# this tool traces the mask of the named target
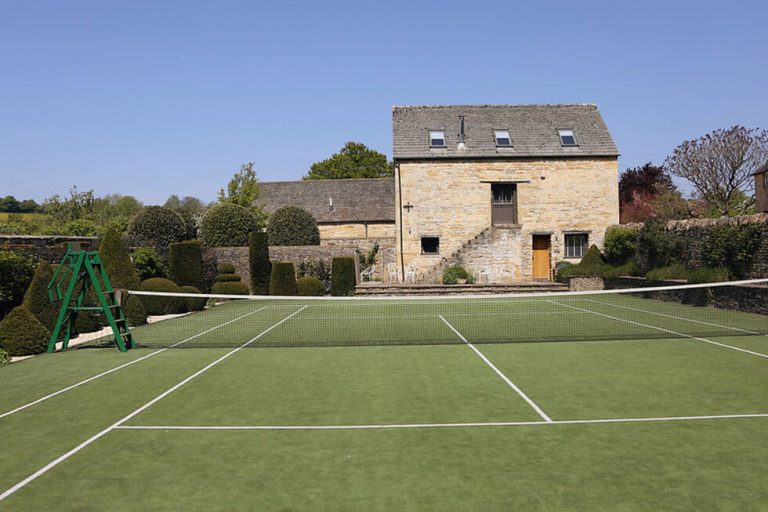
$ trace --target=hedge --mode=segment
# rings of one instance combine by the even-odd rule
[[[212,293],[216,294],[233,295],[249,295],[249,291],[248,286],[244,283],[240,281],[231,281],[227,282],[217,282],[213,285],[212,289]]]
[[[60,303],[51,302],[48,295],[48,286],[53,276],[53,272],[50,263],[45,260],[40,260],[32,280],[24,296],[23,304],[48,330],[52,330],[55,326],[58,316]]]
[[[679,263],[673,263],[672,265],[657,268],[646,273],[646,280],[656,282],[671,280],[687,280],[690,274],[683,264]]]
[[[298,288],[293,263],[289,262],[274,262],[272,266],[269,290],[270,295],[283,296],[293,296],[298,294]]]
[[[355,260],[351,257],[337,257],[332,259],[331,272],[331,279],[332,283],[331,290],[331,294],[335,296],[346,296],[353,295],[356,285],[356,277]]]
[[[216,278],[216,282],[238,282],[242,280],[240,275],[232,273],[229,273],[225,274],[219,274]]]
[[[146,310],[149,315],[162,315],[183,313],[187,311],[187,303],[186,298],[161,296],[145,296],[140,296]],[[141,282],[141,289],[145,291],[160,292],[181,293],[181,289],[173,282],[167,279],[161,278],[151,278]]]
[[[167,278],[167,269],[162,259],[153,248],[145,247],[140,247],[135,249],[131,255],[131,259],[137,271],[140,281],[156,277]]]
[[[236,272],[236,269],[234,265],[230,262],[223,262],[219,264],[218,263],[217,269],[219,274],[232,274]]]
[[[27,256],[11,251],[0,251],[0,320],[6,315],[15,307],[21,305],[26,291],[33,278],[35,271],[35,264],[33,259]]]
[[[113,287],[117,289],[136,290],[140,288],[141,281],[137,270],[128,254],[128,249],[122,240],[120,235],[116,230],[110,229],[102,239],[99,248],[99,253],[104,264],[104,268]],[[135,326],[146,324],[147,320],[146,310],[138,297],[129,295],[123,306],[124,313],[130,325]]]
[[[160,206],[150,206],[145,208],[130,221],[128,229],[128,235],[141,245],[151,245],[163,251],[172,243],[184,240],[187,234],[187,229],[183,218],[174,210]]]
[[[311,276],[305,276],[297,279],[297,285],[298,295],[303,296],[324,296],[326,291],[324,283],[315,277]]]
[[[320,240],[319,232],[316,221],[312,215],[306,210],[293,206],[289,206],[277,210],[270,216],[267,229],[268,238],[271,245],[276,246],[320,245]]]
[[[612,264],[616,265],[620,265],[635,257],[637,249],[637,240],[638,236],[637,229],[616,226],[608,229],[606,233],[604,244],[604,253],[607,261]]]
[[[26,356],[45,352],[51,335],[50,331],[24,306],[17,306],[0,323],[0,348],[6,351],[11,356]]]
[[[171,244],[169,248],[169,278],[179,286],[192,286],[199,290],[202,286],[203,280],[203,259],[202,242],[195,240]]]
[[[688,277],[688,284],[695,284],[727,281],[731,280],[732,275],[729,269],[721,267],[704,267],[690,273]]]
[[[443,284],[457,284],[459,280],[463,280],[467,282],[472,282],[472,276],[461,266],[456,265],[448,268],[443,274]]]
[[[187,297],[186,299],[188,311],[200,311],[204,310],[207,302],[207,298],[203,297]],[[193,294],[201,294],[200,290],[192,286],[188,286],[180,286],[180,290],[182,293]]]
[[[267,233],[255,231],[250,233],[249,238],[249,261],[251,285],[252,292],[257,295],[265,295],[269,293],[269,286],[271,271],[271,263],[269,257],[268,237]]]
[[[215,206],[206,212],[202,218],[200,226],[200,238],[205,245],[212,247],[234,247],[247,246],[249,233],[258,229],[258,223],[256,218],[247,208],[229,203],[223,203]]]
[[[194,215],[190,211],[183,209],[179,208],[177,209],[172,209],[183,219],[185,229],[184,240],[192,240],[197,238],[197,222]]]

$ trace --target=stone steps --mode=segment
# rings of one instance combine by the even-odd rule
[[[454,285],[430,284],[396,284],[390,285],[379,283],[366,283],[357,286],[355,294],[359,296],[386,296],[401,295],[405,296],[424,295],[445,295],[468,294],[476,295],[491,294],[523,293],[558,292],[568,291],[568,287],[564,284],[552,282],[522,282],[510,284],[476,284]]]

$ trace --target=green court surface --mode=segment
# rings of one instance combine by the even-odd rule
[[[0,370],[0,434],[5,441],[0,461],[0,510],[638,510],[765,510],[768,506],[768,341],[765,316],[635,297],[590,297],[424,301],[286,301],[251,300],[233,301],[133,330],[142,348],[122,354],[111,348],[86,348],[39,356]],[[549,342],[510,343],[527,339]]]

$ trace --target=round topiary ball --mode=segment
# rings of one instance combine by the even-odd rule
[[[200,225],[200,237],[204,244],[211,247],[236,247],[247,246],[249,233],[258,229],[258,223],[256,217],[246,208],[230,203],[223,203],[213,207],[203,215]]]
[[[212,294],[231,295],[249,295],[249,290],[247,285],[240,281],[230,281],[226,282],[218,282],[213,285],[212,290]]]
[[[140,244],[152,245],[161,249],[166,249],[169,244],[184,240],[187,234],[187,227],[184,220],[178,213],[171,209],[159,206],[150,206],[145,208],[130,221],[127,234]]]
[[[304,276],[297,280],[298,295],[303,296],[321,296],[325,295],[325,284],[317,278],[313,276]]]
[[[270,245],[279,246],[320,245],[320,236],[316,221],[312,215],[307,211],[298,207],[288,206],[280,209],[273,213],[269,219],[267,230],[268,237]]]
[[[191,296],[186,298],[187,304],[189,311],[203,311],[205,308],[207,302],[207,298],[203,297],[193,297]],[[192,286],[181,286],[180,289],[182,293],[191,294],[200,294],[201,292],[196,288]]]
[[[162,315],[183,313],[187,312],[187,299],[180,297],[156,296],[150,296],[140,295],[146,311],[148,315]],[[158,292],[181,293],[181,289],[174,283],[168,279],[160,278],[151,278],[141,282],[141,288],[143,291]]]

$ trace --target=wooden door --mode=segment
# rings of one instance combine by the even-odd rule
[[[533,279],[550,279],[550,235],[533,235]]]

